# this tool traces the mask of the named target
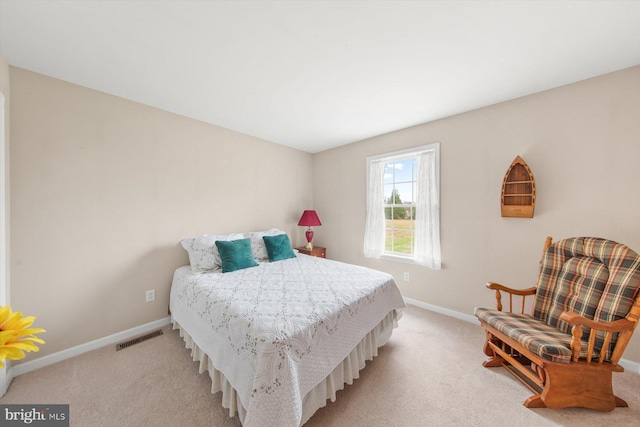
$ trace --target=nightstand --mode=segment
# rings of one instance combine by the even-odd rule
[[[315,246],[310,250],[304,247],[300,247],[296,248],[299,252],[304,254],[322,258],[326,258],[326,248],[324,247]]]

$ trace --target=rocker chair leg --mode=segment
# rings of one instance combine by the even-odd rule
[[[494,342],[495,344],[498,340],[491,334],[485,330],[487,339],[486,339],[483,347],[483,351],[485,355],[489,356],[489,359],[482,363],[483,367],[491,368],[494,367],[501,367],[505,361],[502,357],[498,356],[489,343]]]
[[[500,340],[493,336],[489,331],[485,331],[486,333],[486,339],[483,346],[483,350],[484,354],[490,357],[495,357],[496,355],[495,351],[491,347],[490,343],[493,343],[499,346]]]
[[[616,403],[616,407],[628,407],[628,405],[626,401],[622,399],[617,396],[614,396],[615,401]]]
[[[546,406],[541,397],[539,394],[535,394],[537,395],[532,396],[525,401],[523,405],[528,408],[546,408]]]
[[[497,367],[502,367],[504,362],[504,359],[498,356],[494,356],[483,362],[482,366],[488,368]]]
[[[547,375],[547,383],[540,397],[548,408],[583,407],[603,411],[611,411],[616,407],[623,407],[627,406],[626,402],[613,394],[612,385],[612,371],[607,369],[599,369],[586,365],[579,365],[569,371],[558,365],[550,365],[545,368]]]

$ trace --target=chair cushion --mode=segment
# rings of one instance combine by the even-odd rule
[[[546,360],[562,363],[570,363],[572,354],[570,348],[571,336],[527,314],[505,312],[484,308],[475,308],[475,315],[482,321],[493,327],[526,348],[534,354]],[[583,353],[580,357],[586,357],[586,348],[587,344],[583,339],[582,343]]]
[[[626,246],[609,240],[589,237],[577,237],[558,241],[549,247],[542,258],[534,305],[533,317],[569,335],[572,326],[559,319],[562,312],[569,311],[595,321],[610,322],[626,317],[634,301],[640,286],[640,256]],[[604,334],[599,332],[596,338],[595,347],[597,352],[602,347]],[[606,356],[608,360],[618,336],[614,336]],[[587,338],[590,332],[589,328],[583,327],[583,338]]]

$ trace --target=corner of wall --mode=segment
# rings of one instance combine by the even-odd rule
[[[0,175],[0,295],[0,306],[9,304],[10,288],[9,256],[10,250],[9,221],[10,203],[9,170],[10,166],[9,161],[9,102],[10,98],[9,81],[9,66],[2,54],[0,52],[0,164],[2,164],[2,171]],[[7,368],[0,368],[0,397],[5,394],[11,382],[12,377],[7,372]]]

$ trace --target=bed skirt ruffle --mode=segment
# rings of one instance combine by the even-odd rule
[[[306,394],[303,399],[302,418],[301,425],[308,421],[315,412],[326,405],[328,399],[335,403],[336,397],[336,391],[344,389],[345,384],[353,385],[353,380],[359,378],[359,371],[363,369],[367,360],[371,360],[378,355],[378,348],[386,344],[389,339],[401,316],[401,311],[392,310],[378,325],[363,338],[343,361],[323,380]],[[190,349],[193,360],[199,362],[199,374],[208,371],[212,382],[211,394],[222,392],[222,406],[229,410],[229,416],[233,417],[237,413],[240,420],[243,424],[246,412],[236,391],[221,372],[217,370],[206,353],[198,347],[189,334],[172,318],[173,328],[178,330],[185,343],[186,348]]]

